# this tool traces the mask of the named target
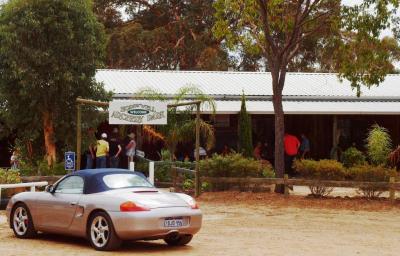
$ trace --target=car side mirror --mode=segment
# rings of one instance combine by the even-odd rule
[[[54,188],[53,185],[48,185],[45,187],[45,191],[49,193],[54,193],[53,188]]]

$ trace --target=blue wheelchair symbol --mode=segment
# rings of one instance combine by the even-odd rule
[[[75,152],[66,152],[65,155],[65,170],[75,170]]]

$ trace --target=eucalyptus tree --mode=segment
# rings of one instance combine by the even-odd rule
[[[234,50],[242,49],[252,52],[259,52],[266,60],[266,66],[271,73],[272,79],[272,85],[265,84],[272,87],[275,116],[275,167],[278,177],[283,177],[284,171],[284,150],[283,146],[284,124],[284,112],[282,102],[282,94],[288,67],[300,57],[301,49],[309,39],[320,41],[328,38],[330,43],[334,44],[332,56],[335,56],[336,68],[340,77],[348,79],[359,96],[361,84],[368,86],[378,85],[392,69],[390,52],[380,38],[380,32],[399,22],[394,18],[399,5],[399,0],[365,0],[360,4],[352,6],[343,6],[340,0],[217,0],[214,5],[216,12],[216,22],[213,29],[216,37],[225,40],[228,47]],[[283,187],[279,185],[277,192],[283,192]]]
[[[76,113],[75,101],[78,96],[96,99],[105,99],[107,95],[101,85],[94,82],[95,69],[100,66],[104,57],[105,45],[105,36],[102,25],[98,22],[92,10],[92,1],[88,0],[9,0],[0,10],[0,94],[2,105],[2,118],[12,130],[16,131],[20,137],[29,137],[33,139],[42,138],[49,167],[56,162],[57,148],[63,141],[73,138]]]
[[[214,0],[137,0],[95,0],[95,12],[101,22],[105,25],[109,39],[107,49],[107,66],[111,68],[155,69],[206,70],[227,70],[229,63],[228,53],[212,34],[212,28],[215,19],[214,15],[215,11],[212,5]],[[123,16],[119,10],[124,10]]]

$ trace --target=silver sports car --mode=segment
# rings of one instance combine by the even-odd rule
[[[148,240],[163,239],[168,245],[179,246],[188,244],[194,235],[200,230],[202,222],[202,214],[194,199],[188,195],[161,191],[150,184],[140,173],[119,169],[94,169],[92,170],[81,170],[65,176],[53,185],[47,186],[44,192],[26,192],[15,195],[10,200],[6,208],[8,223],[18,238],[31,238],[39,231],[49,233],[57,233],[83,237],[87,238],[96,250],[112,250],[118,248],[123,240]]]

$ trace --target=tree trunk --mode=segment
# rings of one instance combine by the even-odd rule
[[[47,161],[49,167],[52,167],[56,162],[56,151],[55,138],[54,125],[51,113],[47,111],[43,113],[43,120],[44,134],[45,146],[46,154],[45,158]]]
[[[274,91],[273,99],[274,113],[275,113],[274,117],[275,139],[275,155],[274,166],[277,178],[283,178],[284,176],[285,165],[284,158],[284,134],[285,130],[284,121],[284,113],[283,109],[282,100],[283,83],[280,82],[284,82],[284,77],[279,77],[279,70],[274,72],[276,74],[272,74],[273,80],[273,93]],[[284,193],[284,185],[276,185],[275,190],[276,193]],[[281,75],[285,76],[284,71]]]

